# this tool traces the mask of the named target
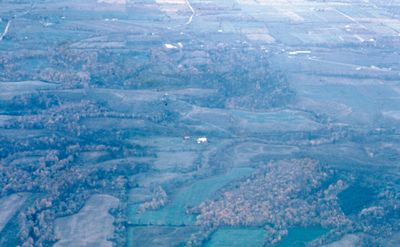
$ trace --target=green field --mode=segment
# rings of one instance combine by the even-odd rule
[[[183,188],[173,197],[171,202],[161,209],[154,211],[147,211],[142,214],[136,214],[137,204],[131,206],[130,211],[130,219],[132,224],[143,225],[143,224],[179,226],[180,225],[189,225],[194,224],[195,218],[194,216],[185,214],[187,207],[195,206],[207,199],[212,197],[214,193],[232,181],[250,174],[252,170],[251,168],[235,168],[228,172],[228,173],[209,178],[203,179]]]
[[[297,228],[293,228],[289,229],[288,235],[283,238],[283,240],[278,243],[277,247],[299,247],[306,246],[306,242],[307,243],[321,236],[327,232],[329,230],[318,227],[309,227],[305,228],[299,227],[295,227]]]
[[[243,227],[241,228],[220,228],[211,236],[211,240],[204,245],[207,247],[254,247],[263,246],[265,237],[266,237],[266,232],[261,228],[247,228]]]

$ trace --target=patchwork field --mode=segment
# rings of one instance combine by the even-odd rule
[[[55,231],[56,237],[59,239],[54,246],[105,246],[103,247],[112,246],[112,242],[109,241],[113,234],[113,218],[109,213],[109,209],[118,207],[119,200],[109,195],[93,195],[85,204],[85,205],[77,214],[57,219],[55,223]]]
[[[66,1],[2,0],[0,8],[0,246],[144,246],[194,247],[209,246],[360,246],[364,247],[399,246],[400,218],[400,129],[400,3],[396,1],[372,0],[274,0],[72,0]]]

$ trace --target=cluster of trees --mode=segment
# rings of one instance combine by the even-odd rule
[[[214,200],[203,202],[198,207],[197,223],[204,226],[214,227],[223,225],[238,226],[267,226],[268,236],[267,243],[277,243],[291,226],[299,226],[320,225],[326,227],[338,227],[351,223],[342,212],[338,203],[337,194],[345,188],[345,184],[341,179],[327,188],[323,186],[332,176],[329,171],[322,170],[316,161],[307,160],[292,160],[276,162],[272,162],[265,166],[259,168],[254,174],[238,184],[232,189],[222,192],[221,197]]]
[[[192,236],[189,242],[190,246],[199,246],[210,237],[210,233],[222,226],[254,226],[263,227],[267,233],[266,244],[276,244],[287,234],[290,227],[301,226],[305,227],[318,225],[331,230],[322,237],[310,243],[310,246],[321,246],[336,240],[349,233],[358,233],[360,244],[367,246],[378,246],[386,242],[388,238],[400,231],[398,223],[400,219],[400,191],[390,179],[377,177],[373,179],[368,179],[369,186],[373,187],[377,191],[373,202],[369,201],[364,205],[359,205],[359,201],[355,202],[361,209],[350,214],[344,214],[342,203],[354,203],[341,200],[341,194],[355,184],[359,183],[365,178],[355,178],[342,171],[340,176],[335,170],[322,168],[316,161],[306,159],[304,160],[291,160],[272,162],[265,166],[259,167],[254,174],[222,190],[219,196],[212,200],[205,201],[189,212],[197,215],[197,222],[202,230]],[[369,190],[364,193],[371,193]]]
[[[143,212],[147,210],[147,209],[154,210],[155,210],[163,206],[168,202],[168,198],[167,194],[164,189],[160,186],[156,186],[158,187],[152,189],[152,196],[151,200],[145,202],[140,205],[138,210],[140,211],[138,212]]]
[[[111,148],[103,145],[82,147],[78,144],[67,146],[64,152],[53,150],[48,150],[45,155],[32,162],[21,167],[18,163],[11,162],[6,165],[0,165],[0,197],[18,192],[32,192],[35,198],[33,204],[20,212],[18,219],[19,229],[20,229],[19,236],[22,246],[44,246],[57,240],[54,235],[53,230],[53,223],[56,218],[77,213],[83,206],[88,197],[95,193],[106,193],[111,194],[121,199],[121,201],[126,201],[127,195],[131,185],[130,177],[141,170],[133,164],[111,164],[104,166],[81,166],[76,164],[79,156],[79,152],[87,150],[88,148],[96,150],[107,150]],[[114,240],[119,243],[125,241],[125,220],[126,210],[122,205],[115,213],[115,223],[117,231]]]

